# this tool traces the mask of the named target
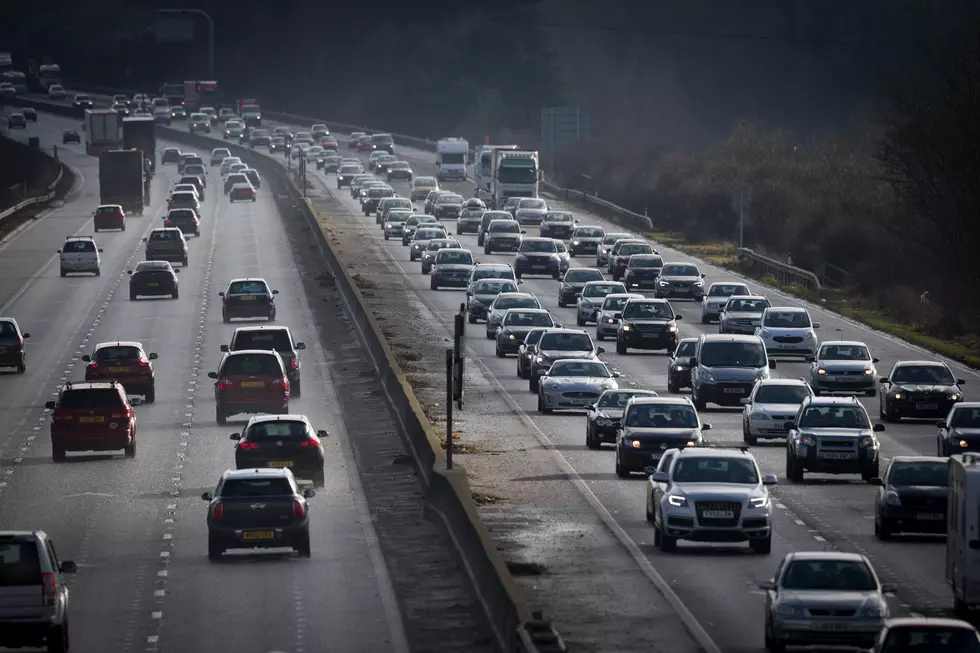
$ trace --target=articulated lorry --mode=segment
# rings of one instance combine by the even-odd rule
[[[519,150],[518,145],[481,145],[476,150],[473,164],[472,175],[474,186],[475,196],[489,203],[492,196],[493,161],[493,152],[497,150]]]
[[[87,155],[97,156],[105,151],[118,149],[122,146],[121,123],[121,115],[111,109],[86,109],[84,113],[84,123],[83,127],[85,134]]]
[[[142,152],[145,165],[149,173],[148,180],[155,170],[156,157],[155,150],[156,141],[155,128],[156,122],[153,117],[126,117],[122,119],[123,135],[122,146],[123,150],[136,149]]]
[[[437,177],[439,181],[450,180],[465,180],[467,175],[466,170],[466,164],[469,153],[469,144],[465,139],[448,137],[438,140],[436,146],[436,155]]]
[[[502,149],[497,149],[492,152],[492,165],[493,175],[491,179],[489,195],[490,207],[501,208],[509,197],[538,197],[539,181],[541,176],[539,152],[535,151]]]
[[[103,151],[99,157],[100,203],[105,204],[118,204],[128,213],[142,215],[148,190],[147,178],[144,169],[143,153],[138,149],[116,150]]]

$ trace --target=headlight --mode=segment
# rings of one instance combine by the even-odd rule
[[[885,496],[885,502],[890,505],[897,506],[902,506],[902,503],[898,494],[894,490],[889,490]]]
[[[572,245],[576,246],[580,245],[580,242],[578,241],[573,241]]]
[[[760,412],[754,412],[750,414],[750,420],[769,420],[770,418],[768,415]]]
[[[677,328],[676,324],[669,324],[667,328],[668,333],[669,332],[676,332]]]
[[[758,497],[750,499],[750,508],[762,508],[766,506],[769,502],[769,498],[767,497]]]
[[[700,379],[710,382],[714,380],[712,375],[705,369],[699,369],[698,375]]]
[[[543,357],[539,357],[536,359],[536,363],[540,364],[544,364],[545,363],[545,359]]]
[[[518,254],[516,257],[517,260],[527,260],[527,256],[524,254]]]
[[[888,613],[886,608],[882,606],[865,607],[861,612],[861,616],[869,618],[882,618],[886,617]]]
[[[874,374],[874,370],[872,369],[866,369],[864,372],[865,375],[872,375]]]
[[[771,332],[768,329],[762,328],[760,332],[761,337],[766,337],[766,338],[771,336]]]
[[[817,370],[817,374],[820,375],[826,375],[827,373],[827,371],[825,369],[821,368]]]
[[[665,287],[669,286],[669,283],[665,281],[661,280],[658,280],[658,285],[661,287]]]
[[[393,226],[392,225],[391,223],[385,223],[385,228],[389,229]]]
[[[813,446],[816,444],[815,440],[812,436],[804,435],[799,438],[799,444],[806,446]]]
[[[612,424],[611,420],[610,420],[606,418],[598,418],[595,423],[599,426],[606,427],[611,425]]]
[[[687,506],[687,498],[683,496],[677,495],[668,495],[668,501],[669,505],[677,507]]]
[[[632,330],[632,328],[629,324],[625,324],[621,326],[624,331],[628,331]]]
[[[641,441],[637,440],[633,440],[632,442],[631,440],[631,446],[634,448],[641,448],[642,444]]]
[[[892,396],[893,399],[898,400],[902,399],[903,395],[900,393],[894,393]]]
[[[959,447],[965,448],[969,446],[969,444],[968,442],[964,440],[960,440],[958,444]]]
[[[615,324],[615,319],[611,318],[609,318],[606,320],[608,324]]]
[[[509,340],[516,340],[516,336],[512,334],[510,335],[509,336]]]
[[[688,371],[689,367],[682,365],[676,365],[674,369],[679,372]]]
[[[703,286],[703,280],[698,280],[693,283],[694,286]]]
[[[814,337],[814,333],[812,331],[808,331],[804,336],[805,339],[811,339]]]
[[[860,442],[860,446],[868,448],[877,448],[877,442],[875,438],[870,436],[865,436]]]
[[[961,397],[957,394],[952,394],[949,397],[951,401],[956,401]]]

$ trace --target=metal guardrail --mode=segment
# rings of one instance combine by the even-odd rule
[[[54,199],[56,192],[56,188],[63,178],[64,170],[63,166],[59,164],[58,173],[54,181],[48,187],[48,191],[45,195],[40,195],[28,198],[18,204],[0,212],[0,222],[14,215],[22,210],[35,205],[46,203]]]
[[[589,195],[585,191],[560,187],[547,181],[542,181],[541,185],[548,194],[576,204],[601,216],[624,224],[627,228],[650,231],[655,226],[648,216],[639,214],[600,198]],[[755,252],[748,248],[740,248],[739,253],[740,259],[748,263],[755,272],[774,278],[782,284],[799,286],[814,291],[822,290],[819,277],[811,271],[787,264]],[[262,111],[273,121],[299,125],[326,124],[331,131],[348,134],[355,131],[371,133],[380,132],[390,133],[396,141],[412,148],[430,152],[436,152],[436,142],[425,138],[389,132],[385,130],[276,111]],[[77,85],[77,90],[107,96],[122,92],[129,94],[140,92],[127,90],[119,91],[97,86]]]

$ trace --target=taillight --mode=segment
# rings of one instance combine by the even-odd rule
[[[298,359],[294,358],[292,358],[290,362],[291,362],[291,368],[295,370],[299,368]]]
[[[254,451],[259,449],[259,444],[252,442],[239,442],[239,449],[247,451]]]
[[[170,220],[165,220],[165,227],[173,227],[174,225],[172,221]]]
[[[55,574],[51,573],[42,573],[42,601],[44,606],[53,606],[56,604],[57,590],[57,582]]]
[[[97,371],[99,366],[97,362],[92,362],[86,367],[90,370],[93,371]]]
[[[275,388],[279,388],[288,389],[289,385],[288,379],[287,380],[285,377],[276,379],[271,382],[271,387]]]
[[[212,520],[220,520],[223,515],[223,504],[219,501],[214,504],[212,508]]]
[[[305,515],[305,509],[302,503],[297,499],[293,499],[293,513],[296,518],[303,518]]]
[[[149,368],[151,363],[147,360],[141,360],[139,364],[141,368]]]
[[[218,384],[218,390],[229,390],[234,387],[234,383],[229,380],[221,380]]]
[[[24,344],[24,340],[20,337],[18,337],[18,341],[15,345],[15,349],[17,350],[21,350],[22,349]]]
[[[300,442],[300,447],[312,448],[316,448],[320,445],[318,441],[314,439],[306,439]]]
[[[114,419],[131,418],[133,410],[132,407],[127,407],[124,412],[118,413],[112,413],[110,418]]]

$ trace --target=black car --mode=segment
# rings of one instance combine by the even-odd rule
[[[549,211],[544,217],[540,225],[540,236],[563,239],[569,238],[575,229],[577,221],[571,213],[566,211]]]
[[[173,299],[179,299],[178,278],[179,269],[174,269],[168,261],[143,261],[138,263],[135,269],[126,271],[130,275],[129,288],[130,301],[134,301],[140,296],[169,296]]]
[[[250,147],[266,146],[267,147],[270,145],[272,138],[268,131],[264,129],[255,129],[251,134],[249,141]]]
[[[679,341],[675,349],[668,360],[667,383],[668,391],[674,393],[683,388],[690,388],[692,384],[691,380],[690,359],[696,357],[698,338],[686,338]]]
[[[938,428],[937,443],[937,455],[944,456],[969,452],[980,452],[980,402],[961,402],[954,406],[945,420],[939,421],[935,424]]]
[[[12,318],[0,318],[0,367],[14,367],[19,375],[26,372],[26,350],[23,341],[30,337],[29,333],[22,332],[17,322]]]
[[[285,151],[289,148],[284,138],[280,136],[275,136],[271,138],[268,148],[269,146],[270,153],[276,153]]]
[[[498,358],[502,358],[509,354],[519,354],[527,334],[533,330],[544,330],[561,327],[546,309],[512,309],[505,313],[500,323],[500,327],[495,339],[495,353]]]
[[[266,318],[270,321],[274,321],[276,316],[275,297],[279,291],[270,289],[265,279],[242,278],[231,281],[226,291],[218,293],[222,300],[222,315],[224,323],[228,323],[235,318]]]
[[[517,355],[517,377],[524,379],[528,378],[532,361],[536,353],[536,348],[541,336],[548,329],[544,328],[536,328],[529,331],[526,335],[522,343],[518,346]]]
[[[8,128],[11,129],[17,128],[26,129],[27,125],[27,120],[23,113],[13,113],[8,118]]]
[[[678,341],[676,320],[680,320],[684,316],[675,313],[669,303],[662,299],[630,299],[624,306],[621,312],[614,315],[620,322],[617,334],[616,350],[619,355],[626,355],[629,348],[648,350],[675,350]]]
[[[947,526],[948,464],[946,458],[919,456],[897,456],[892,458],[882,477],[870,479],[872,484],[879,486],[877,491],[874,530],[878,539],[887,540],[895,533],[924,533],[945,534]]]
[[[613,389],[604,391],[599,397],[595,404],[588,406],[586,436],[586,447],[595,450],[600,449],[603,443],[610,443],[615,444],[622,416],[627,403],[632,397],[643,396],[657,397],[657,393],[651,390],[635,390]]]
[[[438,220],[453,220],[458,217],[463,201],[462,196],[455,194],[448,194],[441,197],[435,204],[433,209],[433,213]]]
[[[63,133],[63,144],[74,143],[79,144],[81,141],[79,132],[76,130],[65,130]]]
[[[205,492],[200,497],[209,503],[207,518],[208,534],[208,557],[212,560],[218,559],[227,549],[266,548],[294,548],[301,557],[310,557],[310,521],[308,500],[316,495],[313,489],[300,490],[293,474],[289,469],[263,468],[224,471],[214,493]]]
[[[393,143],[393,139],[390,134],[380,133],[371,135],[370,140],[376,150],[380,150],[385,151],[392,155],[394,154]]]
[[[183,158],[183,153],[177,148],[165,148],[162,153],[161,158],[161,164],[177,163]]]
[[[664,264],[662,257],[655,254],[638,254],[630,257],[622,279],[628,290],[635,288],[655,288],[657,279]]]
[[[231,434],[230,439],[238,442],[235,452],[236,468],[240,470],[254,468],[289,468],[297,478],[311,478],[315,484],[322,486],[324,482],[324,454],[321,440],[329,435],[325,430],[316,430],[304,415],[263,415],[252,417],[241,434]]]
[[[170,210],[164,218],[166,227],[176,227],[186,236],[192,235],[196,237],[200,237],[200,221],[194,209],[186,208],[176,208]]]
[[[38,118],[38,115],[35,109],[28,107],[22,109],[21,112],[24,116],[27,121],[32,122],[37,122]]]
[[[301,361],[297,352],[306,348],[304,343],[294,341],[288,327],[271,326],[239,327],[233,335],[230,345],[222,345],[219,349],[223,352],[246,350],[274,350],[278,352],[286,368],[290,386],[290,397],[301,397]]]
[[[880,417],[887,422],[896,422],[904,417],[915,418],[945,418],[953,406],[964,398],[960,386],[966,382],[962,379],[956,379],[946,364],[938,361],[919,361],[898,361],[888,376],[880,378],[879,403]]]
[[[600,270],[593,268],[571,268],[565,274],[560,283],[558,291],[558,306],[563,308],[570,304],[574,305],[581,293],[586,283],[590,281],[603,281],[603,276]]]

